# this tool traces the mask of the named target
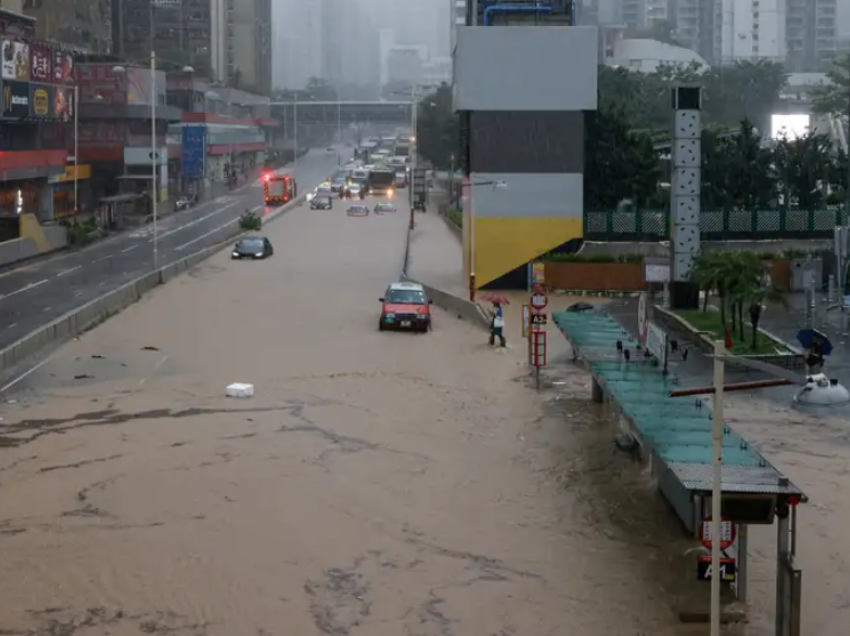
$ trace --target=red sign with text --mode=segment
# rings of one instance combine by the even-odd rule
[[[53,67],[54,57],[54,53],[51,47],[45,44],[39,43],[34,43],[30,45],[30,73],[31,81],[37,83],[53,83],[54,79]]]

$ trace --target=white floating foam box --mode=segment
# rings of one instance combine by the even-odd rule
[[[241,398],[252,397],[254,394],[254,384],[236,383],[226,386],[226,395],[229,397],[234,397]]]

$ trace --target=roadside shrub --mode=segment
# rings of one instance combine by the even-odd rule
[[[74,246],[82,246],[87,245],[94,241],[96,237],[98,228],[96,221],[92,218],[81,222],[74,222],[66,224],[67,232],[67,240],[69,245]]]
[[[459,228],[463,228],[463,215],[461,211],[457,210],[450,209],[447,213],[448,219],[455,225]]]
[[[262,218],[254,212],[250,210],[247,210],[240,216],[239,223],[240,228],[245,231],[256,231],[262,228]]]

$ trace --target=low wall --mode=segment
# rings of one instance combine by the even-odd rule
[[[557,290],[584,291],[604,291],[615,290],[619,292],[635,292],[645,290],[647,286],[644,280],[644,266],[642,262],[605,262],[563,261],[545,261],[544,266],[544,274],[546,286],[551,289]]]
[[[407,273],[410,257],[411,229],[407,230],[405,241],[404,252],[400,276],[400,281],[416,283],[422,285],[428,297],[438,306],[462,319],[467,320],[476,325],[480,326],[489,331],[490,327],[490,320],[482,308],[477,304],[421,282],[411,277]]]
[[[26,260],[32,258],[41,254],[41,252],[33,239],[29,238],[21,238],[0,242],[0,266],[8,265],[17,261]]]
[[[714,350],[714,342],[708,336],[697,333],[696,328],[685,320],[672,312],[659,306],[653,306],[653,317],[664,329],[686,334],[702,353],[713,354]],[[788,354],[762,355],[743,355],[738,357],[758,361],[793,370],[805,367],[805,356],[800,349],[789,344],[762,328],[758,330],[763,334],[786,347],[792,353]],[[733,360],[729,360],[726,364],[737,368],[748,369],[745,365],[736,364]]]
[[[140,299],[144,295],[159,285],[164,284],[213,255],[230,246],[231,241],[246,233],[239,228],[238,221],[222,230],[222,236],[216,244],[179,260],[134,280],[76,309],[25,336],[0,352],[0,373],[8,372],[31,356],[49,347],[59,345],[96,326]],[[305,197],[301,196],[264,219],[265,224],[304,202]]]

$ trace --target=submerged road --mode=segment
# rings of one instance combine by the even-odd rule
[[[266,261],[231,261],[225,251],[149,294],[140,302],[64,347],[6,394],[0,436],[0,551],[0,634],[29,636],[296,636],[558,636],[568,631],[582,636],[703,634],[704,628],[679,625],[655,573],[682,569],[665,561],[669,544],[679,559],[680,526],[662,532],[657,521],[667,513],[630,458],[613,454],[610,438],[617,430],[589,400],[586,374],[571,369],[547,400],[525,382],[524,348],[491,349],[482,331],[435,308],[433,332],[422,334],[378,332],[379,298],[398,274],[409,216],[403,203],[396,215],[347,218],[344,204],[326,212],[297,207],[267,228],[277,253]],[[254,383],[254,398],[224,398],[230,382]]]
[[[119,235],[87,248],[14,270],[0,275],[0,349],[55,319],[150,271],[153,266],[153,228],[149,225],[136,231]],[[262,207],[262,185],[258,182],[247,185],[232,193],[202,204],[187,211],[166,216],[158,224],[160,266],[166,265],[221,241],[245,209],[256,209],[260,213],[272,211]],[[314,149],[299,160],[293,171],[302,193],[324,180],[337,166],[337,154]]]

